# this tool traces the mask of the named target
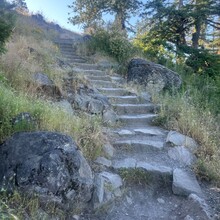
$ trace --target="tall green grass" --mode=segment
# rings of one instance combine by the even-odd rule
[[[9,88],[1,84],[0,85],[0,142],[2,142],[6,139],[10,137],[13,133],[18,131],[41,130],[61,132],[70,135],[77,143],[84,154],[88,159],[94,159],[101,151],[104,141],[104,137],[102,133],[101,124],[101,120],[97,117],[93,117],[84,115],[78,116],[74,116],[50,103],[33,97],[13,91]],[[36,126],[25,126],[23,123],[20,127],[18,126],[14,127],[12,124],[11,119],[22,112],[29,112],[36,121]]]

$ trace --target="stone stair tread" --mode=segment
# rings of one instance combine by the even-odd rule
[[[149,118],[153,118],[157,116],[157,114],[125,114],[127,115],[122,115],[118,116],[120,120],[121,119],[140,119],[143,118],[141,119]]]
[[[107,97],[114,95],[129,95],[132,93],[127,90],[122,88],[108,88],[102,87],[104,88],[97,88],[100,92],[104,93]]]
[[[114,161],[113,160],[112,167],[115,169],[140,169],[147,172],[162,175],[169,176],[171,177],[173,173],[173,168],[168,166],[166,166],[159,164],[150,163],[143,161],[139,161],[133,158],[125,158],[125,159]]]
[[[112,104],[142,104],[140,103],[146,104],[146,101],[142,100],[139,99],[139,96],[135,95],[131,94],[133,95],[125,95],[121,96],[115,95],[109,95],[107,96],[109,100],[110,100]]]
[[[118,118],[119,122],[123,123],[125,125],[136,126],[134,125],[138,126],[143,125],[141,126],[147,125],[145,126],[150,125],[154,124],[153,123],[153,119],[157,117],[157,114],[153,114],[147,113],[149,114],[132,114],[118,115]]]
[[[101,70],[97,70],[93,69],[95,70],[90,70],[82,69],[77,66],[73,68],[74,71],[82,73],[86,75],[98,76],[102,75],[101,76],[105,74],[105,72]]]
[[[80,68],[86,70],[99,70],[100,66],[96,64],[87,64],[89,63],[83,64],[83,65],[79,63],[80,64],[76,64],[78,68]]]
[[[112,104],[112,106],[114,106],[118,107],[116,106],[121,107],[140,107],[153,106],[157,106],[155,104],[151,103],[144,104],[146,103],[138,104],[131,104],[127,103],[129,104],[125,103],[126,104],[122,103],[124,104]]]
[[[143,127],[124,127],[114,130],[113,132],[119,135],[139,135],[137,134],[144,135],[159,135],[163,136],[167,135],[168,131],[165,130],[161,128],[150,126],[145,127],[147,126]]]
[[[97,76],[87,75],[86,77],[90,80],[101,80],[110,81],[111,83],[111,77],[107,76]]]
[[[115,87],[117,86],[113,83],[114,82],[103,80],[89,80],[90,82],[98,86],[108,87],[109,85],[110,88]]]
[[[149,138],[141,139],[136,139],[132,138],[134,139],[124,139],[120,140],[120,139],[114,142],[113,141],[113,145],[116,149],[122,147],[129,148],[127,147],[133,148],[142,152],[148,151],[151,150],[162,150],[164,147],[164,141],[162,140],[150,140]]]

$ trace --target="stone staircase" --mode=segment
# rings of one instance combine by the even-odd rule
[[[114,149],[114,153],[111,157],[97,160],[99,165],[103,168],[103,173],[95,175],[109,182],[111,189],[106,191],[104,184],[97,183],[96,198],[96,208],[111,201],[111,208],[105,211],[101,210],[98,214],[90,213],[81,218],[85,219],[127,220],[160,219],[186,219],[210,219],[210,213],[201,203],[206,197],[190,167],[177,160],[171,158],[168,152],[173,148],[167,142],[167,135],[170,132],[159,127],[154,126],[153,122],[160,107],[126,89],[120,83],[124,79],[120,76],[115,74],[111,75],[98,64],[86,64],[84,59],[74,53],[70,42],[60,42],[60,47],[62,54],[74,64],[73,69],[87,78],[94,87],[101,93],[107,96],[112,107],[118,116],[119,126],[110,129],[110,142]]]
[[[76,42],[72,39],[59,39],[54,42],[59,46],[61,54],[62,54],[64,59],[70,64],[75,63],[85,63],[86,61],[87,60],[76,54],[76,49],[74,47],[74,42]]]

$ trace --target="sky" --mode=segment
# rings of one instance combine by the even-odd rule
[[[36,13],[40,12],[48,21],[52,21],[69,30],[81,33],[83,30],[79,27],[81,26],[73,26],[72,24],[68,24],[68,17],[69,17],[68,13],[72,11],[68,7],[69,4],[70,6],[73,2],[73,0],[26,0],[27,5],[30,12]]]
[[[52,21],[67,29],[80,33],[82,33],[83,29],[78,26],[79,25],[73,26],[72,24],[68,24],[68,17],[72,16],[67,14],[71,12],[71,9],[67,6],[72,4],[74,0],[24,0],[27,4],[29,11],[35,13],[41,13],[48,21]],[[135,25],[137,18],[136,17],[132,17],[130,21],[131,25]],[[107,20],[112,20],[112,16],[110,15],[105,15],[104,19]]]

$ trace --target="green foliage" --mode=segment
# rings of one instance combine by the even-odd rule
[[[189,66],[193,69],[195,73],[197,73],[207,75],[213,77],[220,75],[220,55],[211,53],[207,50],[191,49],[191,52],[189,57],[187,58],[186,63]]]
[[[12,32],[14,25],[14,15],[8,11],[9,6],[10,5],[3,0],[0,0],[0,54],[4,52],[5,52],[5,44],[7,40],[10,36]]]
[[[144,56],[153,61],[165,65],[168,60],[172,60],[174,57],[174,53],[170,51],[173,49],[172,46],[167,43],[164,39],[160,38],[153,32],[146,32],[144,33],[139,33],[135,39],[133,41],[134,46],[143,53]]]
[[[133,46],[124,35],[123,33],[114,28],[107,30],[100,28],[95,32],[92,36],[91,44],[94,50],[100,51],[105,53],[114,58],[117,62],[122,63],[126,62],[132,55],[134,55],[135,50]]]
[[[151,182],[152,178],[151,174],[146,172],[146,171],[139,169],[120,169],[119,171],[120,175],[124,181],[128,184],[132,184],[147,185]]]
[[[104,13],[108,13],[115,14],[115,21],[118,25],[118,28],[122,30],[125,29],[125,21],[139,9],[140,9],[141,5],[141,1],[137,0],[124,0],[126,1],[116,0],[112,1],[106,0],[92,0],[94,1],[86,0],[77,0],[73,2],[73,4],[69,6],[73,11],[74,12],[74,16],[68,19],[75,25],[78,24],[82,24],[86,27],[90,26],[96,22],[102,20],[102,17]]]
[[[93,159],[101,154],[101,149],[104,142],[104,138],[102,134],[101,126],[101,122],[98,118],[82,115],[79,117],[70,115],[65,111],[56,106],[49,103],[23,94],[17,93],[9,88],[5,86],[0,83],[0,143],[1,143],[15,132],[20,131],[24,131],[43,130],[60,132],[65,133],[71,136],[77,143],[80,148],[84,154],[88,159]],[[24,123],[18,124],[17,126],[13,126],[11,120],[17,115],[22,112],[29,112],[34,119],[36,123],[35,125]]]
[[[185,66],[181,66],[175,68],[182,73],[183,84],[182,90],[174,94],[167,93],[154,96],[154,101],[161,104],[161,110],[156,121],[157,125],[164,126],[168,129],[175,130],[192,137],[198,142],[200,146],[197,152],[198,162],[195,167],[195,169],[201,178],[213,181],[220,186],[220,147],[219,149],[220,133],[219,127],[220,121],[219,114],[220,104],[219,100],[220,90],[220,77],[218,76],[214,79],[208,76],[199,75],[189,71],[187,75],[185,71]]]

